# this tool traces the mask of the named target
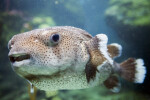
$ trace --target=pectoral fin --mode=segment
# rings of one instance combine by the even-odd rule
[[[98,34],[89,41],[85,42],[85,44],[87,48],[88,52],[90,56],[89,62],[87,64],[85,70],[87,81],[90,82],[90,80],[94,80],[96,78],[94,77],[98,77],[95,75],[99,75],[103,72],[100,73],[100,72],[102,69],[98,67],[103,67],[107,69],[108,72],[109,70],[111,73],[111,68],[110,70],[108,69],[107,68],[107,67],[112,65],[113,64],[113,60],[112,59],[109,55],[108,51],[107,50],[107,43],[108,39],[106,35],[104,34]],[[109,66],[104,66],[104,65],[108,65]]]

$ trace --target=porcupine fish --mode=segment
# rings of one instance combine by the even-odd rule
[[[8,55],[14,71],[20,76],[26,79],[36,87],[42,90],[49,91],[55,90],[72,89],[82,89],[97,86],[103,84],[109,89],[115,92],[119,91],[120,83],[118,77],[120,77],[128,81],[136,83],[143,83],[145,77],[146,71],[143,60],[141,59],[130,58],[126,60],[121,63],[118,63],[113,59],[120,56],[122,49],[121,45],[114,43],[107,45],[108,37],[104,34],[97,34],[94,38],[87,32],[81,29],[69,26],[56,26],[58,27],[53,27],[42,29],[37,29],[27,32],[15,35],[9,42],[8,45],[9,50],[10,50]]]

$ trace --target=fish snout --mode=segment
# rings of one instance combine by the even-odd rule
[[[12,64],[13,67],[19,67],[23,65],[29,64],[31,61],[31,55],[27,53],[20,53],[14,52],[16,53],[12,53],[8,55],[9,59]]]
[[[9,56],[9,60],[13,63],[17,61],[17,62],[30,59],[32,57],[28,54],[24,53],[19,53],[21,54],[11,54],[7,56]]]

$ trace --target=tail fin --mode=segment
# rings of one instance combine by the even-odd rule
[[[120,70],[119,70],[121,77],[127,80],[128,81],[136,83],[143,83],[145,78],[146,70],[146,68],[145,68],[143,59],[138,59],[130,58],[120,64]]]

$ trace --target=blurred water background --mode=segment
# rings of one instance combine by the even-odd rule
[[[66,91],[68,90],[47,92],[37,90],[37,100],[150,100],[150,52],[150,0],[0,0],[0,100],[29,100],[27,82],[23,79],[16,75],[11,68],[7,55],[8,55],[7,43],[12,36],[16,34],[38,28],[43,28],[53,26],[73,26],[84,29],[94,36],[99,33],[103,33],[107,34],[109,39],[109,43],[116,42],[123,46],[123,53],[121,57],[116,59],[119,62],[128,58],[129,57],[143,58],[145,62],[147,69],[147,75],[144,84],[135,84],[131,83],[121,80],[122,84],[122,90],[118,93],[113,93],[108,90],[103,86],[99,86],[95,88],[86,89],[82,90],[74,90]]]

